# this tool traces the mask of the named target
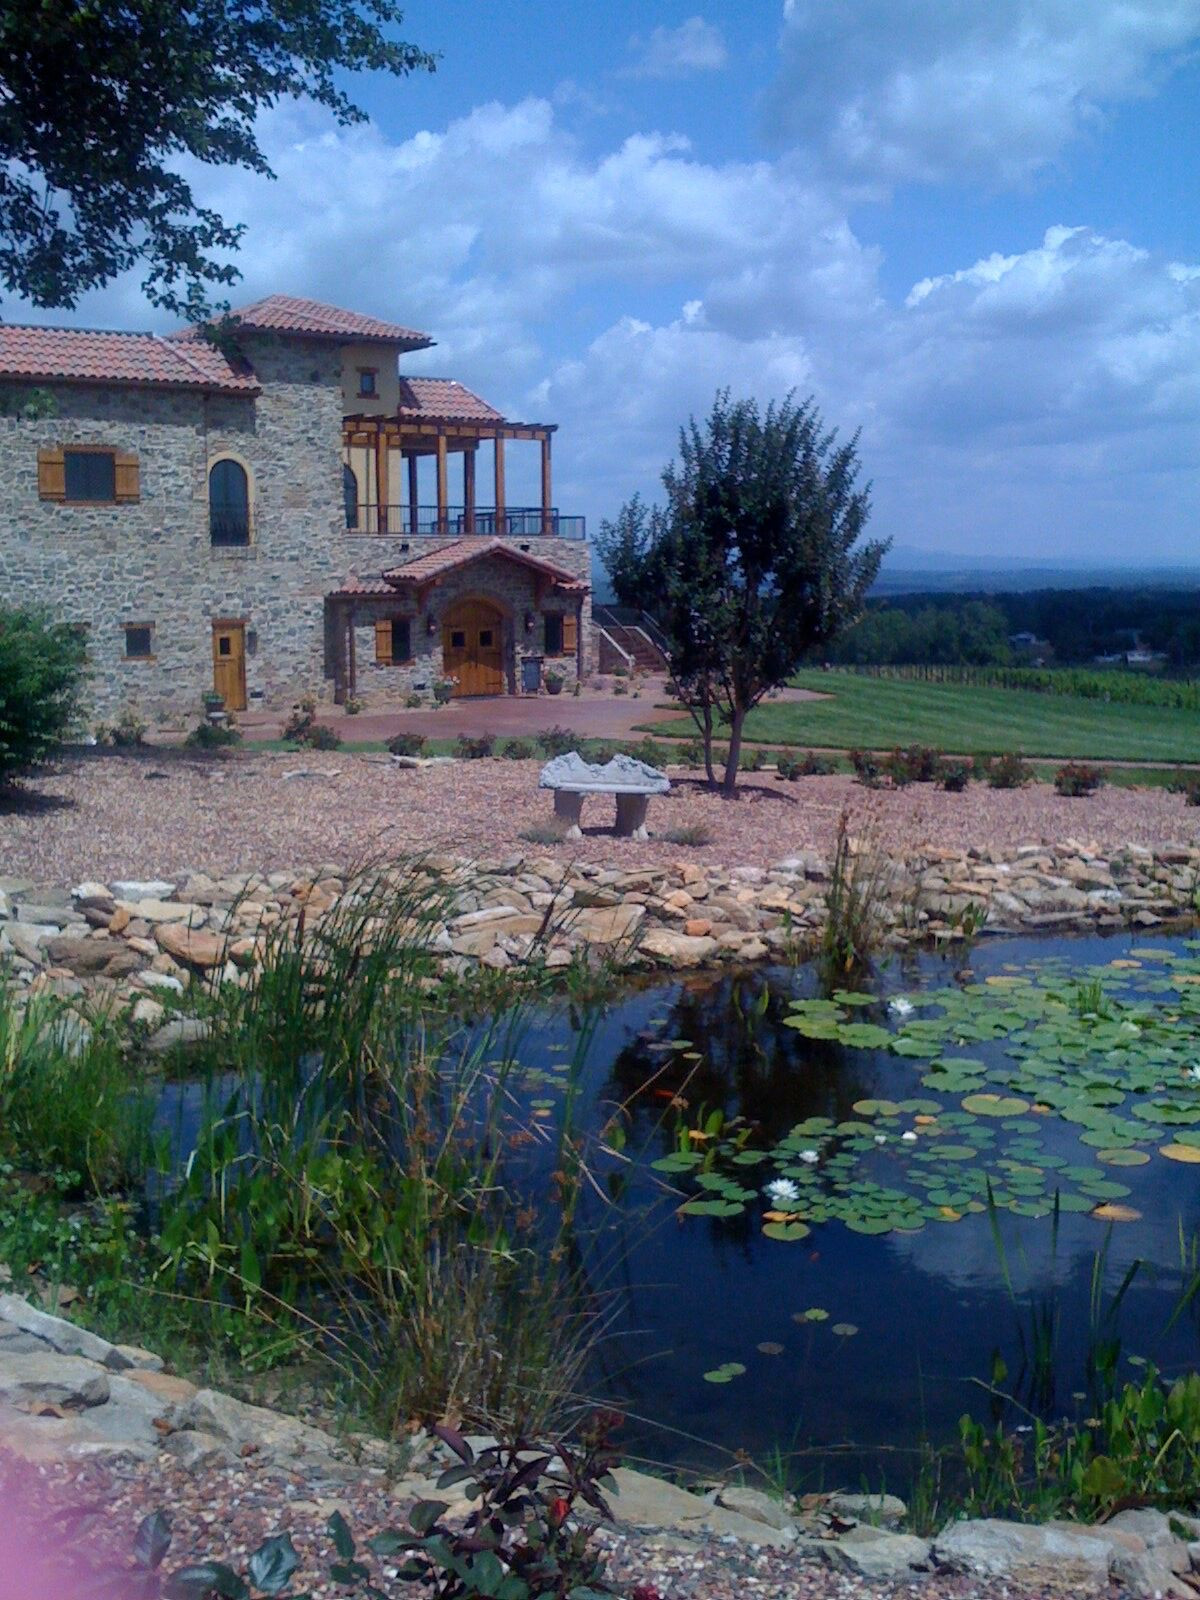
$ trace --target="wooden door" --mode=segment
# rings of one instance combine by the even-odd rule
[[[497,609],[482,601],[461,602],[447,611],[443,625],[443,660],[445,673],[458,679],[455,696],[477,696],[502,694],[505,690],[502,645],[502,617]]]
[[[214,690],[223,696],[226,710],[243,712],[246,708],[245,623],[223,621],[212,624],[213,674]]]

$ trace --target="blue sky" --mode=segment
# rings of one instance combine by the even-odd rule
[[[557,421],[556,500],[596,522],[635,490],[652,495],[680,423],[724,385],[760,397],[814,393],[829,423],[860,434],[864,470],[874,483],[874,531],[927,550],[1073,561],[1195,564],[1200,461],[1200,219],[1196,199],[1200,0],[791,0],[696,5],[460,0],[414,0],[403,33],[443,56],[432,78],[357,81],[370,124],[343,131],[312,109],[285,105],[265,117],[260,133],[279,182],[228,172],[194,174],[199,194],[248,224],[235,303],[273,291],[311,295],[429,329],[439,341],[410,368],[459,378],[516,418]],[[86,299],[74,320],[110,326],[160,326],[131,278]],[[512,449],[510,494],[533,494],[537,462]]]

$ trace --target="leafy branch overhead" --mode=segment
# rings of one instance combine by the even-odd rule
[[[728,794],[735,790],[745,715],[766,695],[786,683],[810,651],[827,643],[858,618],[887,546],[883,541],[859,542],[870,512],[869,487],[859,487],[858,435],[839,445],[835,432],[826,432],[813,400],[773,402],[762,413],[754,400],[733,401],[723,390],[702,425],[692,419],[680,434],[679,459],[664,470],[665,507],[649,509],[636,497],[624,506],[615,522],[602,524],[598,545],[620,601],[652,613],[668,638],[673,681],[702,734],[710,782],[715,724],[726,723],[730,731],[724,786]]]
[[[342,125],[366,116],[340,85],[345,72],[379,71],[398,76],[435,68],[434,56],[394,36],[403,14],[391,0],[58,0],[0,8],[0,284],[42,307],[71,307],[84,294],[143,262],[146,293],[157,304],[197,321],[208,312],[210,286],[230,283],[239,275],[227,258],[239,243],[243,227],[198,202],[184,171],[189,163],[236,167],[271,175],[255,129],[257,117],[284,99],[309,100],[327,108]]]

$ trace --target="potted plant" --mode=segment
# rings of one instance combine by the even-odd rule
[[[214,724],[219,724],[225,720],[225,701],[222,693],[210,689],[202,694],[202,703],[204,708],[206,720]]]
[[[452,675],[447,675],[433,681],[432,689],[435,703],[440,706],[448,704],[458,683],[458,678]]]
[[[553,668],[545,672],[544,679],[545,688],[550,695],[560,695],[566,682],[565,674]]]

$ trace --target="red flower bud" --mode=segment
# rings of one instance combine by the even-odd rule
[[[561,1496],[554,1499],[550,1504],[548,1513],[551,1523],[556,1526],[561,1525],[570,1512],[570,1503]]]
[[[660,1592],[654,1584],[648,1583],[636,1586],[632,1592],[631,1600],[663,1600]]]

